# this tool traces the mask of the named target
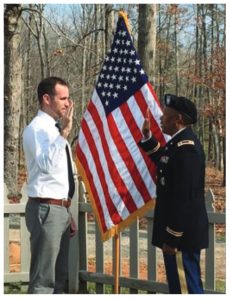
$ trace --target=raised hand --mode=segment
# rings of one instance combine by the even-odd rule
[[[142,131],[143,135],[145,138],[149,138],[150,136],[150,117],[149,108],[147,108],[144,122],[142,127]]]
[[[67,138],[71,131],[72,127],[73,111],[73,102],[74,101],[70,100],[70,104],[65,115],[62,119],[62,124],[61,135],[65,138]]]

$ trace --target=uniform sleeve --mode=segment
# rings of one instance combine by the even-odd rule
[[[159,142],[152,136],[152,137],[146,140],[142,141],[139,142],[139,147],[155,162],[157,162],[158,159],[162,149]]]
[[[187,226],[188,226],[191,219],[194,212],[193,208],[194,204],[192,203],[194,198],[193,194],[198,185],[199,178],[200,174],[200,162],[195,151],[193,146],[184,146],[176,152],[171,168],[172,167],[171,171],[173,175],[171,176],[172,180],[170,184],[171,184],[169,204],[168,210],[169,214],[168,223],[166,227],[165,243],[173,247],[178,247],[181,239]]]

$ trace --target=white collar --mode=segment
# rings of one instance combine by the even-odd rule
[[[38,110],[37,116],[44,118],[48,121],[46,122],[49,122],[53,124],[57,123],[56,122],[56,120],[47,113],[41,110]]]

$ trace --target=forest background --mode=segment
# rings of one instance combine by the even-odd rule
[[[19,200],[22,183],[26,180],[25,163],[22,148],[22,133],[24,128],[36,114],[39,107],[36,92],[37,86],[41,79],[50,76],[59,76],[68,81],[70,85],[71,96],[75,103],[73,130],[70,143],[78,133],[83,113],[91,96],[104,59],[110,47],[117,20],[119,10],[123,9],[128,13],[133,39],[143,66],[161,102],[165,93],[171,93],[185,96],[191,99],[196,103],[199,113],[199,119],[194,129],[204,146],[207,164],[206,177],[206,186],[212,187],[216,197],[215,208],[220,211],[225,211],[226,158],[226,10],[227,4],[211,3],[207,4],[100,4],[4,4],[2,14],[4,21],[4,53],[3,58],[4,72],[2,72],[4,87],[4,111],[2,128],[4,128],[3,157],[4,180],[10,192],[9,197],[13,202]],[[225,236],[225,226],[220,226],[216,229]]]
[[[226,73],[226,4],[215,4],[79,4],[4,4],[4,181],[7,185],[12,197],[16,197],[20,191],[18,180],[20,172],[25,172],[25,165],[22,147],[22,133],[24,128],[36,114],[38,107],[36,88],[41,79],[51,75],[59,76],[68,81],[70,85],[71,96],[75,103],[73,130],[70,141],[78,134],[83,113],[91,96],[104,59],[111,44],[119,10],[123,9],[128,13],[133,39],[139,54],[143,66],[161,102],[165,92],[184,96],[193,100],[198,108],[199,114],[199,119],[194,129],[203,143],[206,154],[207,166],[223,173],[222,185],[225,186],[226,163],[225,140],[226,87],[225,83]]]

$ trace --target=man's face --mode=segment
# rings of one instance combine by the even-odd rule
[[[161,126],[163,133],[167,134],[171,136],[175,133],[176,133],[178,129],[177,124],[178,116],[178,112],[171,108],[165,106],[163,110],[163,114],[160,119],[161,121]]]
[[[68,87],[63,85],[57,84],[55,87],[55,95],[51,97],[50,95],[49,98],[49,111],[53,118],[57,119],[61,118],[65,115],[70,104],[69,89]]]

